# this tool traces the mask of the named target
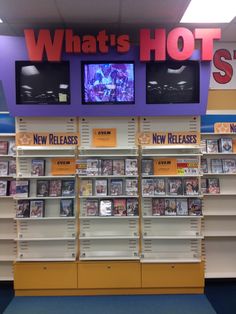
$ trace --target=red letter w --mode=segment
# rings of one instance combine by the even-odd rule
[[[25,29],[24,32],[26,41],[26,45],[28,50],[29,59],[32,61],[42,61],[44,52],[44,48],[45,50],[48,61],[60,61],[61,57],[62,50],[62,46],[64,34],[64,30],[57,30],[55,31],[53,43],[51,37],[50,32],[49,30],[43,29],[39,31],[37,43],[35,37],[34,30],[30,29]]]

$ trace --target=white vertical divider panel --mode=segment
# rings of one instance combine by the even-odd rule
[[[115,216],[103,217],[99,216],[93,217],[87,216],[86,209],[86,197],[80,198],[80,260],[132,260],[139,259],[139,216],[127,216],[123,217]],[[138,132],[138,119],[134,117],[104,117],[92,118],[79,118],[79,131],[81,141],[79,151],[79,159],[86,159],[94,158],[99,159],[113,159],[138,158],[138,148],[136,142],[136,136]],[[108,148],[104,147],[93,147],[92,139],[93,129],[105,129],[115,128],[117,136],[117,146]],[[109,196],[110,200],[117,197]],[[109,176],[109,183],[113,176]],[[124,198],[129,198],[129,196],[124,196]],[[100,196],[99,199],[106,198]],[[104,175],[102,178],[107,179]],[[93,198],[97,199],[94,195]]]
[[[74,217],[60,217],[60,200],[67,197],[47,197],[43,198],[45,203],[45,215],[41,218],[24,218],[16,219],[18,229],[17,244],[17,261],[52,261],[75,260],[77,253],[77,245],[76,241],[77,235],[77,225],[76,221],[77,213],[77,204],[76,200],[77,194],[71,197],[74,201]],[[30,194],[28,198],[33,200],[37,199],[36,189],[37,185],[37,179],[44,180],[60,179],[65,180],[75,180],[75,191],[77,192],[76,186],[77,186],[75,175],[65,176],[53,176],[51,173],[51,162],[52,158],[58,158],[63,157],[76,158],[77,150],[77,146],[73,145],[66,146],[60,145],[55,146],[17,146],[17,180],[22,179],[29,180],[30,184]],[[73,133],[78,133],[77,119],[74,117],[18,117],[16,120],[16,133],[20,132]],[[32,159],[41,159],[45,160],[45,176],[35,178],[31,176],[31,167]]]
[[[152,216],[152,196],[149,197],[142,197],[142,255],[141,262],[146,263],[179,262],[202,262],[202,241],[203,237],[202,230],[202,216]],[[177,132],[195,132],[200,133],[200,118],[195,116],[183,116],[181,117],[144,117],[140,118],[140,132],[160,132],[164,133]],[[197,158],[199,171],[200,169],[200,145],[193,144],[191,145],[177,145],[149,146],[142,145],[141,150],[141,157],[145,159],[154,159],[160,157],[192,158]],[[162,196],[155,196],[166,198],[171,197],[167,194]],[[189,196],[182,196],[182,198],[190,199]],[[200,185],[200,175],[197,176]]]
[[[215,174],[211,172],[211,159],[232,159],[236,160],[236,153],[230,153],[226,154],[220,153],[208,153],[203,154],[203,158],[207,160],[208,168],[208,173],[204,174],[204,178],[218,178],[220,185],[220,194],[208,194],[204,196],[204,210],[205,224],[204,228],[205,244],[205,257],[206,261],[205,266],[205,272],[206,278],[236,278],[236,209],[236,174],[232,173]],[[218,140],[221,138],[229,138],[236,139],[236,134],[201,133],[201,139],[213,139]]]
[[[15,240],[17,233],[16,224],[14,220],[15,214],[15,201],[12,196],[0,196],[0,281],[9,280],[13,280],[13,262],[16,258],[16,244]],[[0,133],[0,141],[7,141],[9,145],[9,143],[15,141],[15,133]],[[8,151],[8,153],[0,155],[0,161],[8,162],[14,160],[15,156],[14,152]],[[0,181],[9,181],[14,180],[14,175],[0,175]]]

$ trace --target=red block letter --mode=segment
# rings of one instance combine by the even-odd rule
[[[43,29],[39,31],[39,33],[37,43],[35,37],[34,30],[30,29],[28,29],[24,31],[25,34],[26,44],[28,51],[29,59],[33,61],[42,61],[43,58],[44,48],[45,50],[48,61],[60,61],[61,57],[63,39],[64,35],[64,30],[56,30],[55,33],[53,42],[52,43],[51,36],[49,30]]]
[[[195,34],[195,38],[198,39],[202,40],[202,55],[201,59],[207,61],[208,61],[212,60],[213,54],[213,41],[215,40],[219,40],[221,37],[221,29],[217,28],[213,29],[195,29],[194,34]]]
[[[66,52],[69,53],[80,53],[81,51],[81,40],[79,36],[77,35],[73,35],[73,31],[71,29],[67,29],[65,32],[65,44]]]
[[[153,39],[150,38],[150,30],[146,29],[141,29],[140,32],[140,61],[150,61],[151,57],[150,56],[151,49],[155,51],[155,61],[162,61],[166,59],[166,48],[165,44],[166,40],[166,34],[165,29],[156,29],[155,32],[155,38]]]
[[[191,31],[186,28],[180,27],[174,29],[168,34],[167,43],[167,50],[170,57],[175,60],[186,60],[190,58],[194,50],[194,37]],[[182,46],[180,51],[179,46],[179,41],[180,37],[182,40]]]
[[[219,72],[213,72],[213,76],[216,82],[220,84],[226,84],[230,82],[232,78],[233,74],[233,69],[232,65],[227,62],[223,61],[222,58],[226,59],[227,60],[232,60],[231,55],[229,51],[225,49],[220,49],[215,52],[213,59],[214,66],[221,71],[225,73],[223,74],[222,74]]]

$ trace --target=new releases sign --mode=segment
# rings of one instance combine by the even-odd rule
[[[191,132],[170,132],[166,133],[156,132],[144,132],[139,134],[138,139],[138,144],[143,145],[154,145],[158,146],[165,145],[199,145],[200,143],[200,135],[199,133]]]
[[[42,61],[45,56],[48,61],[60,61],[63,47],[65,47],[65,52],[68,53],[80,54],[109,53],[111,49],[115,49],[119,53],[126,53],[130,50],[131,44],[130,36],[127,34],[115,35],[117,34],[108,34],[105,29],[100,31],[95,35],[90,34],[81,36],[76,34],[70,29],[58,29],[51,33],[50,30],[44,29],[39,30],[37,34],[33,29],[26,29],[24,32],[29,59],[32,61]],[[196,41],[200,41],[201,60],[208,61],[212,60],[214,41],[221,39],[221,30],[218,28],[203,28],[199,29],[197,28],[192,31],[183,27],[177,27],[168,32],[163,28],[153,30],[145,29],[140,29],[140,61],[151,61],[151,53],[154,53],[154,61],[164,61],[169,57],[174,60],[186,60],[190,58],[195,50],[195,45]],[[180,48],[179,42],[182,43]]]
[[[30,132],[20,132],[16,133],[16,145],[19,146],[64,146],[71,145],[69,146],[79,145],[79,135],[74,133],[55,133],[35,132],[36,133]]]

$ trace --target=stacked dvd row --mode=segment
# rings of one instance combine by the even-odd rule
[[[133,179],[129,178],[131,179],[81,179],[80,184],[80,196],[86,197],[93,196],[102,196],[100,197],[107,196],[120,196],[124,195],[131,196],[137,196],[138,194],[138,179]]]
[[[13,140],[8,139],[10,140],[0,140],[0,155],[13,156],[15,155],[16,151],[15,140],[11,139]]]
[[[96,199],[87,199],[85,202],[85,215],[88,216],[138,216],[138,199],[133,198],[131,199],[127,198],[129,199],[104,199],[100,200]]]
[[[130,158],[128,159],[87,159],[77,160],[76,165],[77,171],[76,171],[79,176],[96,176],[100,175],[105,176],[117,176],[122,175],[133,176],[137,176],[138,174],[138,160],[134,158]]]
[[[16,163],[15,159],[9,159],[11,160],[6,161],[8,160],[0,160],[0,177],[8,176],[12,176],[16,175]]]
[[[189,216],[187,215],[193,216],[197,216],[202,215],[202,204],[201,199],[197,198],[188,199],[182,198],[184,199],[177,198],[179,199],[170,198],[172,199],[166,198],[153,198],[152,201],[152,215],[155,216],[160,216],[164,215],[169,216]]]
[[[221,138],[219,139],[202,139],[201,142],[201,149],[202,153],[212,153],[210,154],[219,153],[231,153],[235,151],[236,147],[234,142],[232,138]]]
[[[14,180],[0,180],[0,196],[15,196],[16,194],[16,181]]]
[[[187,195],[191,196],[200,194],[199,187],[199,179],[196,177],[192,177],[184,178],[178,177],[180,178],[164,178],[142,179],[142,196],[149,197],[151,197],[159,195]]]
[[[209,160],[204,158],[202,158],[201,163],[202,172],[205,173],[222,173],[231,174],[236,173],[236,159],[213,159]]]
[[[45,201],[43,200],[17,200],[16,218],[40,218],[45,217],[45,212],[46,210],[45,205]],[[72,199],[60,199],[60,204],[59,217],[73,217],[74,215],[74,200]]]

